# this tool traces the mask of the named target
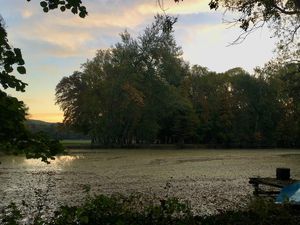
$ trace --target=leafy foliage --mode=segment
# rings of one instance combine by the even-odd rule
[[[230,12],[234,13],[234,18],[228,23],[239,26],[243,32],[231,43],[236,44],[243,42],[249,34],[266,25],[273,31],[273,36],[279,39],[277,45],[278,61],[300,62],[299,54],[300,44],[299,36],[300,20],[300,5],[299,0],[212,0],[208,3],[211,10],[225,9],[225,12]],[[179,4],[180,0],[173,0]]]
[[[300,123],[299,119],[300,111],[299,100],[300,68],[299,64],[289,64],[285,66],[274,64],[269,64],[259,73],[264,73],[268,78],[274,87],[278,90],[277,95],[277,101],[280,103],[281,107],[280,109],[281,115],[276,131],[277,132],[276,136],[280,144],[288,147],[297,146],[299,145],[300,129]]]
[[[181,225],[185,224],[196,225],[211,225],[215,224],[230,225],[241,225],[245,224],[250,225],[294,225],[299,224],[299,216],[296,209],[294,209],[289,205],[276,205],[272,202],[261,199],[255,199],[249,202],[248,206],[244,210],[238,211],[227,211],[216,215],[204,216],[193,215],[191,207],[187,202],[174,198],[162,199],[158,201],[143,201],[140,195],[132,195],[128,197],[120,195],[104,196],[106,195],[97,195],[99,196],[89,197],[82,205],[72,206],[62,206],[56,211],[54,216],[47,220],[43,219],[41,214],[35,217],[31,225],[36,225],[40,224],[47,225],[100,225],[104,224],[115,225]],[[21,224],[20,219],[25,217],[15,204],[12,204],[2,211],[3,216],[0,219],[1,224],[6,225],[16,225]]]
[[[299,121],[299,87],[298,76],[299,64],[274,65],[269,68],[258,70],[253,76],[240,68],[235,68],[219,74],[197,65],[191,67],[181,59],[182,50],[176,44],[171,30],[164,30],[165,19],[171,19],[159,15],[153,24],[144,31],[137,39],[133,39],[127,31],[121,35],[122,42],[116,44],[113,48],[106,50],[100,50],[95,57],[83,64],[83,71],[63,78],[56,88],[56,98],[65,115],[64,123],[90,135],[94,143],[104,145],[126,145],[150,143],[164,143],[171,144],[198,143],[223,147],[273,147],[277,146],[294,147],[299,146],[299,127],[298,122],[292,125],[293,121]],[[292,129],[288,129],[287,123]]]
[[[11,140],[20,136],[22,136],[25,131],[25,128],[23,122],[26,114],[26,110],[25,106],[23,102],[17,100],[17,98],[7,96],[7,94],[1,91],[0,92],[0,125],[1,123],[0,130],[0,140]]]
[[[4,22],[1,16],[0,17],[0,83],[4,89],[11,88],[15,89],[16,91],[20,91],[24,92],[27,84],[16,78],[15,76],[11,74],[14,70],[14,65],[18,66],[17,67],[17,70],[19,74],[25,74],[26,70],[24,66],[25,63],[22,57],[21,50],[18,48],[13,48],[13,47],[9,45],[5,28]]]
[[[16,98],[8,95],[0,89],[0,151],[8,153],[25,153],[28,158],[41,158],[42,161],[49,162],[48,159],[54,156],[55,154],[63,152],[63,148],[58,141],[51,140],[44,134],[39,134],[33,135],[27,130],[24,124],[27,109],[24,103]],[[9,45],[3,19],[0,17],[0,83],[4,89],[11,88],[16,89],[14,90],[24,92],[27,84],[18,79],[12,74],[14,70],[14,66],[17,66],[17,72],[20,74],[25,74],[26,70],[24,66],[25,63],[22,57],[21,50],[13,47]]]
[[[198,67],[192,68],[192,74],[185,82],[183,86],[185,93],[191,100],[200,120],[199,134],[201,142],[213,144],[221,144],[221,146],[242,147],[269,146],[283,146],[290,147],[298,145],[296,136],[298,136],[297,123],[290,127],[295,127],[295,129],[289,131],[290,143],[280,141],[286,131],[283,130],[283,124],[286,124],[287,116],[295,115],[292,120],[297,122],[298,114],[296,115],[296,107],[298,100],[291,100],[287,95],[293,89],[283,87],[286,85],[287,68],[295,68],[289,71],[290,77],[297,78],[297,65],[288,65],[283,67],[276,72],[271,70],[270,68],[263,71],[257,71],[256,76],[252,76],[243,70],[239,68],[232,69],[222,74],[217,74]],[[291,82],[297,87],[299,82]]]
[[[212,0],[209,4],[210,8],[217,10],[221,6],[230,11],[238,13],[238,18],[231,22],[237,24],[244,31],[233,43],[238,43],[242,41],[250,34],[254,31],[262,27],[266,24],[274,31],[274,36],[279,37],[278,50],[279,56],[286,61],[300,61],[299,54],[299,47],[300,9],[300,5],[299,0],[253,0],[249,1],[245,0]]]
[[[53,10],[58,8],[63,12],[67,10],[69,10],[74,14],[78,14],[81,18],[85,18],[88,14],[85,6],[82,5],[82,1],[80,0],[42,0],[44,1],[40,1],[40,5],[43,9],[43,10],[46,14],[49,10]],[[32,0],[27,0],[28,2]]]
[[[8,153],[12,153],[16,154],[21,153],[25,153],[28,158],[41,158],[43,161],[48,162],[48,159],[59,153],[63,153],[63,149],[59,142],[48,138],[49,137],[42,133],[32,134],[25,128],[24,122],[26,113],[26,109],[23,102],[18,101],[16,98],[8,96],[5,92],[0,91],[0,151]]]
[[[175,42],[172,30],[165,29],[165,19],[176,21],[177,19],[158,15],[152,25],[146,28],[144,33],[136,39],[131,38],[130,34],[125,31],[121,36],[122,42],[107,50],[100,50],[94,59],[87,61],[83,66],[83,72],[76,72],[69,77],[63,78],[56,88],[56,96],[57,102],[63,110],[65,116],[64,121],[66,125],[71,125],[80,130],[90,134],[93,138],[94,142],[106,145],[116,144],[125,145],[141,142],[154,142],[160,127],[159,118],[166,116],[171,106],[173,110],[181,110],[179,105],[175,107],[171,105],[180,104],[192,112],[192,107],[183,100],[179,102],[175,99],[182,98],[176,94],[176,90],[186,75],[186,65],[180,57],[182,52]]]

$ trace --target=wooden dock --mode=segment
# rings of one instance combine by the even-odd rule
[[[291,179],[285,180],[281,180],[274,178],[262,178],[256,177],[258,178],[249,178],[249,183],[253,185],[254,189],[254,190],[253,194],[257,196],[275,197],[275,196],[279,194],[280,190],[281,189],[286,186],[296,182],[299,182],[299,180]]]

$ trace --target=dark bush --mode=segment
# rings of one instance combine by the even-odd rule
[[[46,221],[40,216],[38,216],[29,224],[34,225],[300,225],[300,219],[299,210],[290,205],[276,205],[275,203],[261,199],[255,199],[250,201],[246,209],[238,211],[228,211],[216,215],[206,216],[201,216],[193,215],[192,210],[187,202],[183,202],[175,198],[164,199],[155,201],[153,200],[145,200],[141,195],[133,195],[128,197],[121,195],[113,195],[111,196],[100,195],[92,197],[88,197],[86,201],[80,206],[62,206],[55,212],[54,216]],[[22,224],[19,219],[23,216],[13,203],[2,212],[2,219],[0,216],[0,223],[4,225],[17,225]]]

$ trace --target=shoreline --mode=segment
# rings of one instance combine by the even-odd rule
[[[137,149],[143,150],[145,149],[150,150],[148,149],[157,150],[169,150],[194,149],[194,150],[198,149],[200,150],[204,149],[221,150],[219,151],[226,150],[255,150],[268,149],[272,149],[277,150],[275,149],[285,150],[283,149],[292,150],[300,150],[300,147],[292,147],[268,146],[229,146],[219,145],[197,144],[180,144],[182,145],[174,144],[146,144],[124,145],[95,145],[87,143],[77,143],[72,144],[66,143],[62,143],[65,148],[68,149],[95,149],[93,150],[102,149],[129,149],[127,150],[133,149]]]

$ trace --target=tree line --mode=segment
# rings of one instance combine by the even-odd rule
[[[5,89],[9,88],[19,91],[25,91],[26,84],[16,77],[15,71],[20,74],[26,74],[25,65],[20,48],[13,48],[8,41],[4,22],[0,14],[0,84],[4,89],[0,91],[0,151],[11,152],[25,152],[28,157],[41,157],[45,161],[54,154],[61,151],[61,147],[57,143],[53,144],[47,137],[32,135],[24,126],[25,117],[27,113],[27,108],[23,102],[14,97],[7,95]],[[252,32],[266,24],[274,31],[274,36],[279,38],[276,51],[279,53],[279,60],[291,63],[287,67],[296,73],[299,62],[299,22],[300,6],[298,0],[279,1],[259,0],[251,1],[211,0],[209,4],[210,9],[218,9],[220,5],[228,11],[236,12],[238,16],[232,23],[239,25],[244,32],[233,42],[235,43],[243,40]],[[188,110],[191,115],[189,122],[176,122],[176,126],[171,129],[170,125],[162,124],[162,113],[157,113],[150,117],[152,121],[156,121],[152,126],[144,125],[149,130],[143,130],[143,135],[132,135],[133,131],[132,126],[127,125],[125,130],[120,137],[120,131],[116,133],[112,131],[110,131],[118,136],[106,135],[105,141],[98,140],[101,131],[98,119],[96,119],[98,125],[80,125],[75,120],[72,122],[67,120],[72,120],[70,114],[75,110],[67,106],[66,99],[57,98],[57,103],[61,105],[63,109],[72,110],[66,113],[66,123],[92,136],[95,142],[112,143],[116,142],[120,143],[129,142],[191,142],[205,142],[197,124],[201,121],[199,112],[195,112],[196,106],[192,105],[192,109],[190,112],[191,103],[191,99],[179,91],[182,85],[181,80],[187,79],[190,75],[190,67],[180,79],[175,78],[179,72],[175,75],[164,75],[163,79],[177,79],[177,84],[168,81],[170,85],[163,94],[177,92],[173,97],[171,103],[176,97],[181,99],[176,101],[177,107],[168,105],[171,109],[184,106]],[[40,0],[40,5],[45,13],[59,8],[62,12],[70,10],[74,14],[78,14],[81,18],[85,18],[88,14],[86,7],[83,5],[81,0]],[[287,117],[287,122],[297,118],[297,104],[294,99],[295,92],[287,94],[287,90],[280,93],[285,93],[284,101],[280,101],[284,106],[283,114],[287,114],[280,119]],[[299,124],[296,120],[291,130],[285,127],[287,130],[283,137],[278,138],[281,133],[277,131],[277,139],[273,139],[273,144],[279,140],[280,145],[287,146],[295,146],[299,145],[297,141],[295,143],[295,132],[299,134]],[[160,25],[163,31],[171,30],[175,21],[170,17],[166,17]],[[181,126],[190,126],[188,135],[179,135],[183,131],[178,131]],[[137,90],[133,84],[122,86],[127,89],[127,93],[133,93]],[[185,65],[181,67],[185,70],[189,66],[181,59],[178,54],[176,59]],[[101,123],[105,121],[103,115],[108,115],[100,112]],[[143,124],[147,124],[144,113],[141,113],[143,120]],[[150,99],[156,100],[145,95],[142,99],[147,98],[147,104]],[[134,40],[141,48],[141,40]],[[162,0],[157,0],[160,6],[163,8]],[[89,110],[85,109],[84,115],[88,115]],[[179,111],[165,113],[174,113],[178,116]],[[115,54],[112,48],[109,54]],[[164,110],[170,110],[164,104]],[[159,114],[157,122],[155,118],[156,114]],[[149,74],[158,72],[150,71],[149,67]],[[128,101],[132,101],[133,96],[130,97]],[[181,0],[173,0],[178,3]],[[293,135],[289,136],[289,130]],[[137,119],[138,123],[139,125],[141,121]],[[115,120],[116,116],[110,119]],[[154,70],[159,69],[154,66]],[[284,72],[286,68],[281,68]],[[268,77],[264,79],[268,82]],[[197,127],[196,132],[193,127]],[[161,141],[163,136],[165,141]],[[102,129],[106,126],[101,125]],[[141,51],[139,54],[144,55]],[[291,107],[290,111],[287,107]],[[153,136],[157,136],[154,140]],[[125,43],[125,38],[122,45]]]
[[[254,74],[250,74],[241,68],[234,68],[222,73],[216,73],[198,65],[190,66],[182,57],[183,51],[176,43],[174,36],[173,26],[166,27],[166,23],[176,23],[176,18],[157,15],[153,24],[147,27],[142,34],[134,38],[126,31],[121,34],[121,41],[109,49],[98,51],[95,57],[82,65],[82,71],[76,71],[71,75],[63,78],[56,87],[56,102],[64,112],[64,123],[90,136],[93,143],[108,146],[118,146],[155,143],[164,144],[176,144],[195,143],[228,147],[300,147],[300,64],[292,63],[283,65],[271,63],[264,68],[256,70]]]

